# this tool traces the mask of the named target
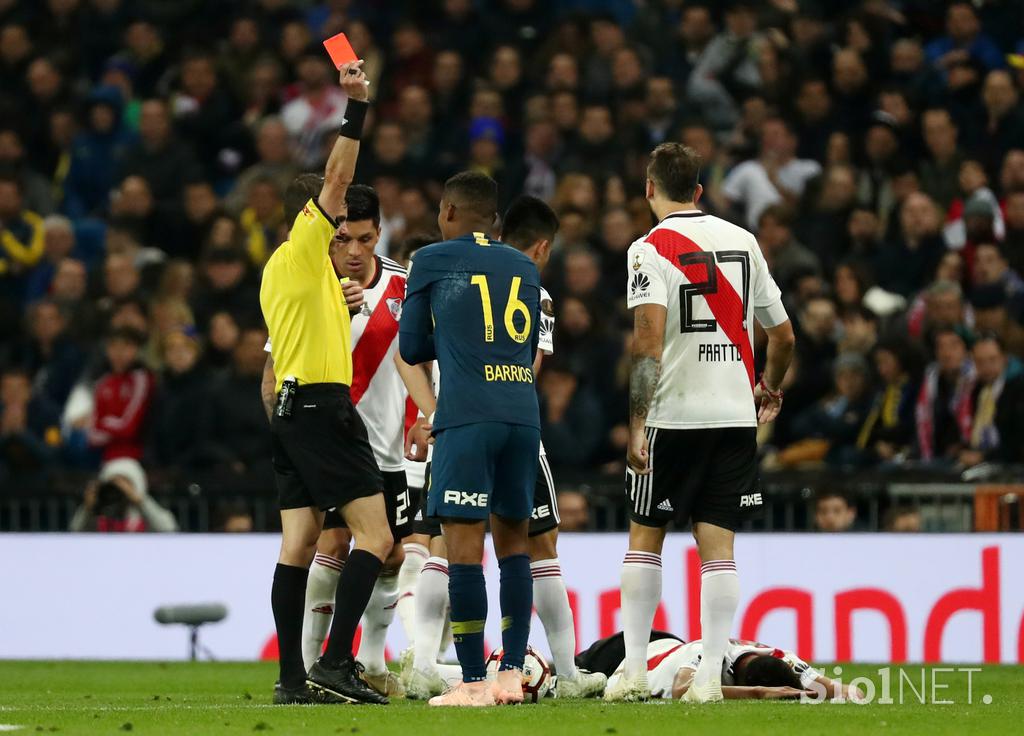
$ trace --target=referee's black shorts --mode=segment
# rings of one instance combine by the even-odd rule
[[[350,398],[349,387],[343,384],[323,383],[299,385],[293,400],[292,416],[286,418],[272,416],[273,463],[281,510],[316,506],[322,510],[343,507],[353,500],[383,492],[383,480],[369,443],[366,429]]]

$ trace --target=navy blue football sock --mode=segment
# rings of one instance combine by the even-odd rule
[[[528,554],[518,554],[499,559],[500,579],[500,602],[502,618],[502,641],[504,653],[501,662],[500,670],[515,668],[522,669],[529,635],[533,603],[533,583]]]
[[[484,650],[484,630],[487,613],[487,600],[485,582],[482,565],[449,564],[449,588],[451,611],[451,628],[458,658],[462,669],[464,682],[473,682],[486,680],[486,668]],[[529,570],[527,565],[527,577],[529,577]]]

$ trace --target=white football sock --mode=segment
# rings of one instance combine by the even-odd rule
[[[436,663],[448,608],[448,561],[440,557],[430,557],[424,565],[416,589],[414,598],[416,613],[416,633],[414,639],[414,668],[426,672],[436,671]]]
[[[362,663],[368,674],[381,674],[386,671],[385,646],[388,628],[394,620],[399,593],[398,578],[397,572],[393,573],[382,572],[376,582],[362,619],[362,633],[357,655],[358,661]]]
[[[735,560],[716,560],[701,563],[701,622],[703,651],[702,658],[694,677],[694,684],[702,685],[712,682],[720,682],[723,662],[728,645],[733,621],[739,598],[739,585]]]
[[[533,582],[534,605],[545,631],[554,662],[555,670],[560,678],[576,679],[577,671],[574,659],[576,642],[573,617],[558,559],[554,558],[534,562],[530,564]]]
[[[463,675],[461,665],[457,664],[453,664],[437,663],[435,666],[438,673],[445,681],[449,686],[453,686],[463,679]]]
[[[417,543],[407,543],[403,545],[405,555],[405,559],[399,571],[398,578],[398,584],[399,596],[397,606],[397,611],[410,647],[415,642],[415,608],[414,597],[415,587],[419,579],[420,573],[429,555],[427,547]]]
[[[662,582],[662,567],[660,554],[629,550],[626,554],[621,573],[621,620],[624,634],[625,656],[625,676],[632,679],[646,677],[647,649],[650,639],[654,616],[661,598]]]
[[[332,621],[337,588],[340,574],[345,562],[317,552],[310,568],[306,589],[305,608],[302,633],[302,643],[303,661],[307,671],[321,654]]]

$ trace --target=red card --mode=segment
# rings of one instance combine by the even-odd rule
[[[323,44],[330,56],[336,68],[340,69],[342,65],[359,59],[352,47],[345,33],[340,33],[325,40]]]

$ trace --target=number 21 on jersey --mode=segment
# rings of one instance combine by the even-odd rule
[[[532,319],[527,305],[519,299],[519,291],[521,283],[521,277],[517,276],[512,278],[503,316],[505,329],[511,339],[518,343],[525,343],[531,333]],[[484,333],[484,342],[493,342],[495,329],[489,284],[486,275],[476,274],[471,277],[470,283],[479,289],[483,313]],[[515,317],[518,313],[522,315],[524,324],[521,330],[515,326]]]

